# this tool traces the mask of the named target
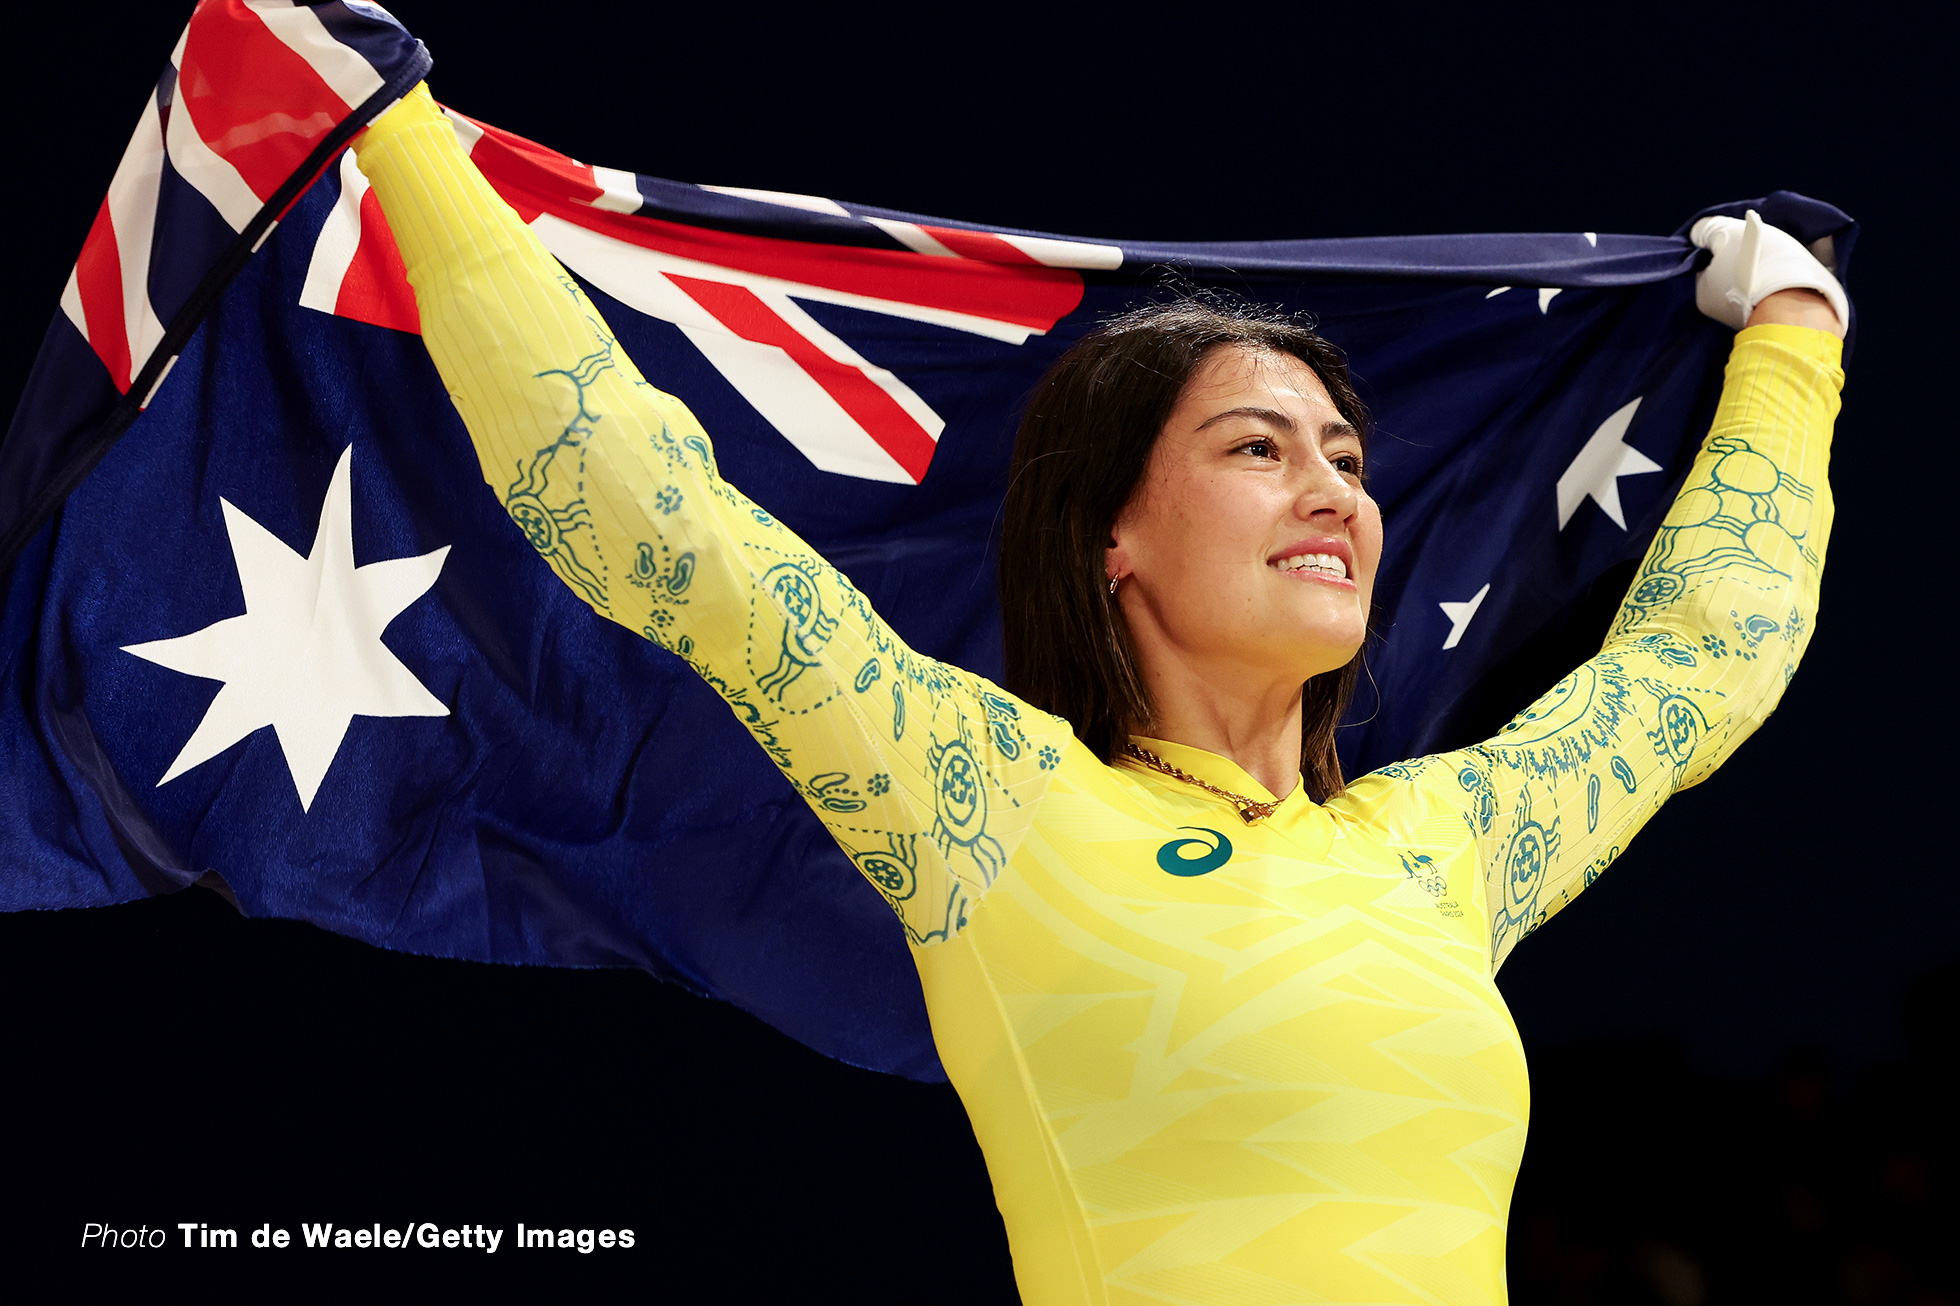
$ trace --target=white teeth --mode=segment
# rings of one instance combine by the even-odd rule
[[[1271,565],[1282,571],[1311,570],[1337,578],[1348,578],[1347,566],[1339,556],[1330,554],[1307,554],[1279,559]]]

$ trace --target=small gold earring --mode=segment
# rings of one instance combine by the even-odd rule
[[[1120,579],[1118,576],[1113,575],[1109,578],[1108,593],[1114,595],[1117,591]]]

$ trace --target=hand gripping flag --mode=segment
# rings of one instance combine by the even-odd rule
[[[0,715],[0,905],[13,909],[114,903],[220,875],[247,914],[300,918],[393,949],[502,962],[634,966],[740,1004],[824,1053],[920,1078],[939,1076],[916,980],[891,915],[715,696],[676,659],[596,616],[541,563],[530,541],[569,525],[541,512],[516,527],[479,477],[470,443],[425,352],[393,239],[344,144],[427,72],[428,54],[380,8],[360,1],[202,0],[171,57],[84,245],[0,454],[5,714]],[[489,179],[587,289],[646,374],[689,404],[716,438],[723,472],[843,569],[915,648],[993,677],[1000,673],[990,545],[1018,408],[1046,366],[1103,317],[1159,295],[1166,278],[1310,312],[1351,358],[1380,422],[1371,462],[1389,533],[1369,680],[1341,745],[1351,773],[1477,737],[1564,671],[1544,654],[1581,659],[1656,527],[1711,417],[1731,334],[1694,310],[1695,250],[1682,238],[1579,233],[1150,246],[999,230],[803,195],[683,184],[589,165],[452,112],[457,137]],[[1709,211],[1758,209],[1843,271],[1856,226],[1830,206],[1781,193]]]

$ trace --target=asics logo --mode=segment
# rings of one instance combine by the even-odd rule
[[[1164,872],[1181,877],[1193,877],[1206,874],[1226,864],[1233,854],[1233,847],[1229,839],[1220,832],[1200,827],[1178,827],[1211,837],[1211,842],[1196,838],[1174,839],[1161,846],[1156,853],[1157,864]],[[1201,850],[1192,854],[1188,849]]]

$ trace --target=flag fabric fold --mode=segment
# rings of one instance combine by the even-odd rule
[[[504,963],[635,966],[741,1005],[826,1054],[918,1078],[939,1077],[915,976],[891,914],[715,697],[678,659],[596,617],[547,569],[480,477],[471,447],[416,334],[419,323],[386,222],[344,144],[429,70],[427,51],[374,4],[202,0],[169,61],[86,241],[0,454],[1,664],[0,839],[11,852],[0,901],[8,909],[95,905],[175,890],[215,870],[248,914],[305,919],[384,947]],[[1708,427],[1731,335],[1694,311],[1695,250],[1682,237],[1571,233],[1160,245],[1004,230],[817,197],[676,182],[592,166],[453,111],[458,140],[593,299],[643,371],[701,415],[727,476],[836,563],[916,648],[989,676],[1000,674],[991,544],[1018,407],[1048,364],[1100,320],[1177,284],[1306,310],[1349,355],[1380,423],[1370,461],[1389,539],[1364,692],[1341,743],[1351,773],[1470,740],[1586,655]],[[1843,271],[1857,227],[1831,206],[1781,193],[1709,211],[1759,210]]]
[[[4,566],[146,405],[203,317],[305,188],[362,126],[423,78],[432,62],[425,48],[378,6],[352,0],[303,5],[284,0],[204,0],[198,6],[160,75],[84,242],[0,455],[0,566]]]

